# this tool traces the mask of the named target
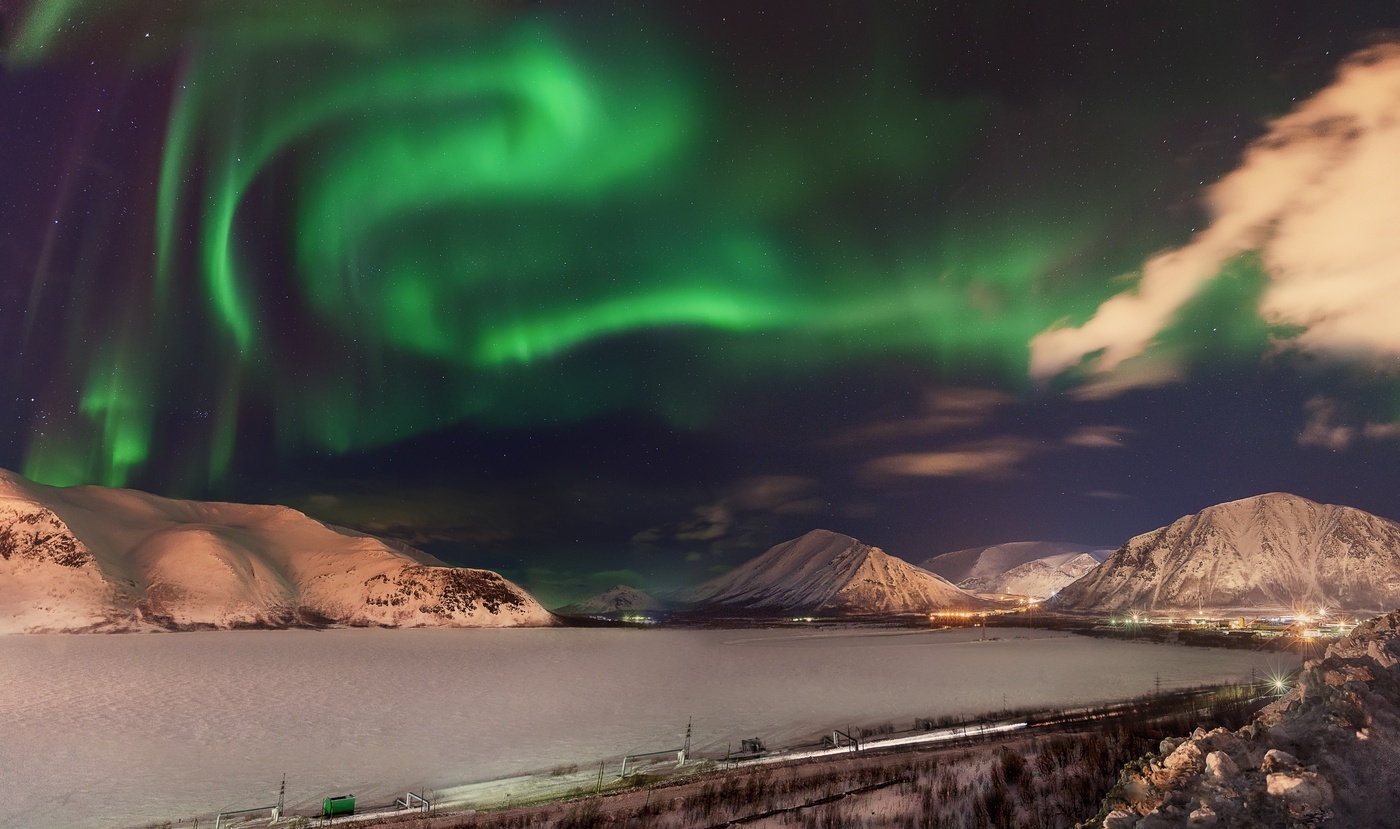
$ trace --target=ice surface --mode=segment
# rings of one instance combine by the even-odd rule
[[[309,810],[325,795],[355,793],[363,803],[387,802],[408,789],[439,788],[631,753],[680,747],[687,718],[694,717],[695,749],[720,751],[746,737],[761,736],[770,747],[794,743],[825,729],[1000,708],[1008,706],[1076,704],[1148,692],[1159,672],[1164,687],[1235,679],[1281,667],[1279,655],[1097,640],[1039,631],[996,630],[997,641],[979,642],[977,632],[612,630],[606,629],[252,631],[110,636],[34,635],[0,637],[0,827],[132,827],[275,803],[281,773],[287,773],[289,807]]]

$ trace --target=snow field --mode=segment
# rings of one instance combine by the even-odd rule
[[[687,718],[693,718],[695,752],[718,752],[756,735],[773,748],[806,741],[833,727],[866,725],[1022,706],[1070,706],[1146,693],[1160,672],[1163,688],[1238,679],[1279,667],[1280,655],[1097,640],[1044,631],[998,630],[999,640],[980,642],[978,631],[628,630],[611,629],[365,630],[234,631],[144,635],[37,635],[0,637],[0,827],[131,827],[274,803],[283,771],[291,810],[311,810],[326,795],[353,793],[365,804],[386,803],[407,790],[440,790],[577,763],[581,771],[602,759],[681,746]]]

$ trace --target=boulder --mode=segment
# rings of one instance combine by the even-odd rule
[[[1282,770],[1296,769],[1299,764],[1297,760],[1293,755],[1278,749],[1270,749],[1264,756],[1261,766],[1261,770],[1267,773]]]
[[[1195,742],[1185,742],[1163,760],[1163,766],[1167,769],[1179,772],[1195,772],[1201,768],[1202,758],[1202,752]]]
[[[1234,760],[1226,753],[1222,751],[1212,751],[1206,757],[1206,769],[1211,778],[1217,781],[1223,781],[1235,775],[1239,769]]]
[[[1397,664],[1397,659],[1389,653],[1384,643],[1378,640],[1372,640],[1368,643],[1367,650],[1368,655],[1379,664],[1382,668],[1391,668]]]
[[[1280,773],[1267,774],[1267,790],[1269,795],[1286,800],[1290,805],[1306,807],[1311,810],[1317,810],[1329,804],[1333,798],[1330,785],[1316,774],[1311,772],[1293,773]]]

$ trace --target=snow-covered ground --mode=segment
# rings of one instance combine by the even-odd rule
[[[889,631],[512,629],[504,630],[370,630],[209,632],[153,635],[34,635],[0,638],[0,827],[133,827],[273,803],[282,773],[287,773],[288,807],[308,810],[327,795],[355,793],[362,803],[387,802],[407,790],[436,789],[578,763],[582,770],[604,758],[679,747],[693,716],[696,751],[719,751],[755,735],[773,747],[802,741],[834,726],[867,725],[1018,706],[1071,705],[1149,692],[1160,673],[1163,688],[1247,677],[1253,664],[1264,672],[1297,662],[1271,654],[1095,640],[1041,631],[996,630],[999,640],[980,642],[976,631],[898,632]]]

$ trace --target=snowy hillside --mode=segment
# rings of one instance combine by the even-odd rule
[[[616,615],[654,611],[662,609],[661,603],[650,595],[626,585],[617,585],[602,594],[555,609],[556,613],[571,615]]]
[[[937,576],[846,535],[816,529],[799,538],[778,545],[732,571],[687,592],[682,597],[702,607],[722,607],[772,611],[827,610],[850,612],[923,612],[942,609],[981,607],[987,603]]]
[[[1037,599],[1044,599],[1054,595],[1066,586],[1087,574],[1100,564],[1101,560],[1088,553],[1064,553],[1032,560],[991,578],[969,578],[958,584],[963,589],[979,593],[1016,595]]]
[[[172,500],[135,491],[89,486],[56,489],[0,469],[0,633],[35,631],[99,631],[324,624],[411,626],[503,626],[552,624],[552,617],[527,594],[495,573],[447,566],[425,554],[346,529],[328,526],[286,507]]]
[[[1040,560],[1046,561],[1053,567],[1064,561],[1066,555],[1085,553],[1100,561],[1107,558],[1111,550],[1102,550],[1091,545],[1067,542],[1037,541],[1020,541],[971,548],[937,555],[922,562],[919,566],[956,584],[969,583],[973,585],[985,584],[1015,568]],[[975,586],[970,589],[982,589]]]
[[[1354,610],[1383,609],[1400,605],[1400,525],[1350,507],[1319,504],[1292,494],[1272,493],[1214,506],[1129,541],[1095,571],[1061,591],[1051,605],[1066,610],[1114,611],[1129,608],[1196,611],[1201,609],[1317,607]]]

